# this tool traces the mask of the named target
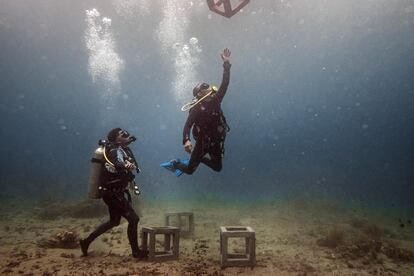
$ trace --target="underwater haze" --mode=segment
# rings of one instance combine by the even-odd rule
[[[140,1],[69,1],[46,1],[0,0],[0,87],[1,91],[0,198],[5,199],[35,199],[47,194],[60,198],[86,198],[91,157],[99,139],[105,138],[110,128],[123,127],[139,138],[132,146],[143,171],[137,176],[144,199],[207,199],[238,200],[252,202],[283,199],[295,196],[332,199],[351,204],[410,213],[414,207],[414,111],[414,2],[409,0],[334,0],[253,0],[238,14],[229,19],[210,12],[205,1],[144,0]],[[201,165],[194,174],[177,177],[160,167],[160,163],[175,158],[187,158],[182,145],[182,131],[187,115],[179,109],[192,99],[192,89],[199,81],[220,85],[223,70],[220,52],[227,47],[231,50],[231,76],[230,85],[222,106],[231,130],[227,136],[223,169],[219,174]]]

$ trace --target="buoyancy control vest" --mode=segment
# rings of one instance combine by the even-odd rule
[[[89,180],[89,187],[88,196],[92,199],[98,199],[102,197],[102,193],[104,190],[111,189],[115,186],[120,192],[124,190],[129,186],[129,189],[136,195],[140,194],[139,188],[134,180],[135,177],[133,173],[129,171],[118,172],[113,163],[107,158],[107,148],[110,144],[104,140],[99,140],[99,147],[95,151],[91,159],[91,170]],[[137,168],[137,173],[140,172],[138,165],[132,152],[128,147],[124,151],[127,156],[131,157]]]

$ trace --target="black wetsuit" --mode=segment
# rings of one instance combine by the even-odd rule
[[[135,163],[138,169],[138,165],[133,155],[132,151],[128,148],[123,148],[113,145],[108,145],[106,148],[107,158],[116,166],[111,168],[112,172],[106,169],[104,171],[102,186],[102,198],[108,207],[110,217],[109,221],[102,224],[84,240],[88,245],[96,238],[110,229],[120,224],[121,216],[128,220],[128,227],[127,234],[133,255],[137,255],[139,251],[138,242],[137,231],[139,219],[131,204],[131,196],[128,190],[128,183],[134,179],[133,173],[125,168],[125,160]]]
[[[224,62],[223,67],[224,68],[222,82],[217,92],[210,96],[211,97],[210,101],[203,101],[191,109],[183,130],[183,146],[190,138],[190,133],[191,127],[193,136],[196,142],[192,152],[188,167],[179,161],[175,166],[187,174],[192,174],[201,162],[216,171],[220,171],[222,168],[222,158],[224,154],[224,142],[229,128],[227,124],[221,108],[221,103],[226,93],[230,79],[230,70],[231,64],[228,62]]]

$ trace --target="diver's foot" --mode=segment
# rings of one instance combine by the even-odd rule
[[[172,170],[174,173],[177,168],[177,164],[180,163],[180,159],[172,159],[173,160],[170,160],[171,165],[172,163]]]
[[[89,244],[86,240],[82,239],[80,239],[79,242],[83,256],[87,256],[88,254],[88,250]]]
[[[147,258],[149,253],[148,250],[139,250],[137,251],[132,253],[132,256],[137,259],[143,259]]]

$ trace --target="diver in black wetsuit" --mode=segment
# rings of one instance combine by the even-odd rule
[[[131,196],[128,190],[128,185],[135,177],[133,173],[134,169],[138,173],[140,170],[132,152],[128,145],[132,142],[136,140],[136,138],[120,128],[114,128],[107,134],[108,142],[105,147],[108,161],[105,164],[105,168],[103,173],[102,188],[102,198],[108,207],[110,217],[109,221],[102,224],[85,239],[80,239],[80,244],[83,255],[87,256],[88,247],[92,241],[102,234],[114,227],[119,225],[121,217],[127,218],[128,226],[127,233],[132,252],[133,257],[137,258],[141,258],[145,257],[147,253],[140,250],[138,246],[138,242],[137,231],[139,219],[131,204]]]
[[[214,87],[205,83],[198,84],[193,90],[193,94],[198,101],[209,93],[212,94],[190,109],[188,117],[183,130],[183,144],[185,149],[191,156],[188,166],[176,160],[172,160],[174,169],[177,168],[188,174],[192,174],[197,168],[200,162],[203,163],[215,171],[221,171],[222,167],[222,160],[224,153],[224,145],[226,134],[230,129],[227,124],[221,108],[221,103],[226,93],[230,79],[230,50],[226,48],[221,55],[224,69],[222,82],[218,90],[214,92]],[[196,142],[194,149],[191,142],[190,135],[191,127],[193,136]]]

